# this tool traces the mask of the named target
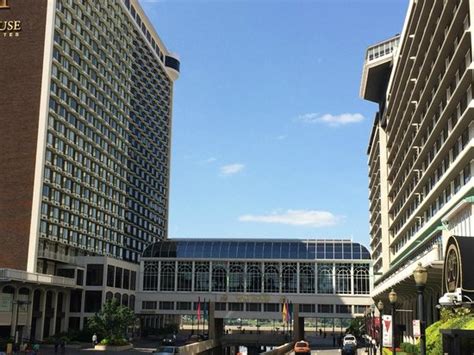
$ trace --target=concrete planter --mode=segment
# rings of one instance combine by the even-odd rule
[[[94,349],[100,351],[122,351],[129,350],[133,348],[133,344],[129,344],[121,346],[105,345],[95,345]]]

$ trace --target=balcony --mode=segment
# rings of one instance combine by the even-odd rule
[[[64,287],[72,287],[77,288],[76,284],[75,279],[68,278],[57,276],[36,273],[32,273],[21,270],[10,269],[4,268],[0,268],[0,281],[17,281],[29,283],[43,284],[48,285]]]
[[[39,249],[38,252],[38,258],[50,259],[51,260],[62,262],[69,264],[76,264],[76,258],[75,256],[67,255],[60,253],[54,252],[49,250]]]

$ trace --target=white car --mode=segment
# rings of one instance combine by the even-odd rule
[[[357,341],[355,337],[355,336],[349,334],[345,336],[343,340],[343,346],[347,344],[349,344],[357,346]]]

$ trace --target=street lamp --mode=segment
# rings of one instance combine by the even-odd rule
[[[379,311],[379,329],[380,335],[380,354],[382,355],[383,353],[383,337],[382,318],[384,305],[382,301],[380,299],[377,305],[377,307]]]
[[[418,263],[418,265],[414,271],[413,274],[417,289],[418,313],[418,318],[420,322],[420,355],[426,355],[425,330],[425,326],[424,303],[424,289],[427,282],[428,274],[427,269],[423,267],[421,263]]]
[[[395,331],[396,324],[395,319],[395,314],[397,298],[397,293],[392,289],[390,293],[389,294],[389,301],[392,307],[391,312],[392,310],[392,355],[396,355],[396,350]]]

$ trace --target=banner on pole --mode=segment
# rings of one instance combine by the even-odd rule
[[[386,347],[391,347],[392,345],[392,329],[393,325],[392,320],[392,316],[390,315],[383,315],[382,319],[383,339],[383,346]]]
[[[421,333],[420,320],[414,320],[412,321],[413,327],[413,334],[415,338],[417,338],[421,337]]]

